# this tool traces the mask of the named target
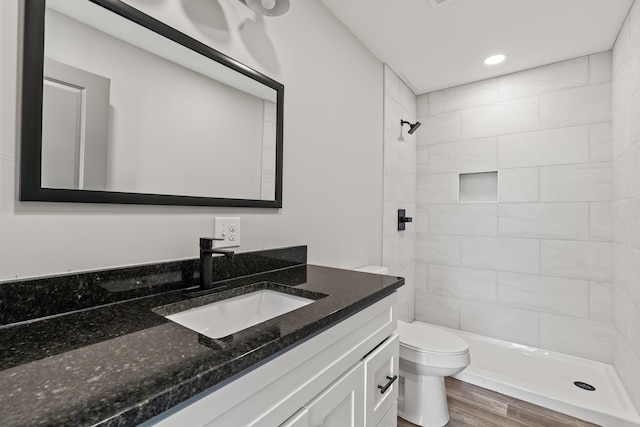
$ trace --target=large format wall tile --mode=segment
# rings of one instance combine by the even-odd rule
[[[460,243],[461,237],[457,236],[441,235],[431,234],[429,235],[419,235],[416,239],[416,261],[431,264],[460,265]]]
[[[615,277],[614,283],[618,289],[625,293],[628,297],[635,305],[640,306],[640,286],[637,279],[640,278],[640,251],[617,244],[614,244],[614,267]]]
[[[539,241],[535,239],[526,239],[483,237],[462,237],[461,246],[461,265],[470,267],[490,269],[499,271],[518,272],[535,274],[539,274]]]
[[[463,110],[461,111],[462,131],[461,139],[469,139],[531,131],[539,128],[539,102],[538,97],[531,97],[497,103],[479,107]]]
[[[589,282],[589,319],[594,321],[605,322],[612,322],[613,318],[612,284],[604,282]]]
[[[499,236],[552,239],[589,240],[589,203],[500,203],[498,212],[499,230]]]
[[[632,349],[636,354],[640,354],[640,328],[637,327],[640,325],[640,308],[634,304],[632,300],[625,293],[618,289],[614,289],[613,294],[613,309],[616,314],[614,323],[618,331],[624,339],[628,342]]]
[[[613,219],[612,202],[594,202],[590,204],[590,240],[605,241],[609,242],[613,240],[613,228],[612,230]]]
[[[613,241],[618,245],[629,247],[631,246],[631,233],[630,229],[631,219],[631,199],[627,200],[617,200],[612,203],[613,207]]]
[[[532,168],[505,169],[499,171],[499,202],[539,202],[539,168],[534,167]]]
[[[589,60],[587,56],[578,58],[532,69],[503,76],[498,78],[498,95],[500,100],[505,100],[519,98],[553,92],[558,90],[584,86],[589,83]]]
[[[414,253],[415,249],[415,239],[413,235],[398,235],[400,236],[389,237],[385,238],[383,252],[383,265],[389,268],[389,273],[395,275],[402,276],[401,272],[415,263],[415,257]]]
[[[619,101],[622,105],[619,109],[625,112],[616,114],[615,121],[612,121],[612,133],[613,137],[612,144],[613,151],[612,156],[615,162],[624,152],[630,148],[629,129],[629,121],[628,112],[625,107],[627,106],[626,101]]]
[[[443,113],[435,115],[430,115],[423,119],[424,121],[423,125],[417,133],[417,142],[418,146],[422,146],[446,142],[459,140],[461,133],[461,115],[459,111],[452,111],[454,112]]]
[[[465,235],[486,236],[497,236],[497,206],[494,204],[468,204],[446,205],[437,205],[433,204],[429,206],[429,231],[433,234]]]
[[[603,122],[611,120],[612,112],[611,83],[606,83],[588,86],[551,93],[540,96],[540,125],[543,129]]]
[[[586,242],[551,240],[542,240],[540,244],[540,272],[545,275],[599,281],[610,282],[612,274],[612,243],[584,241]]]
[[[551,314],[541,313],[540,318],[540,347],[551,350],[571,354],[605,363],[610,363],[612,359],[612,327],[611,323],[596,322]]]
[[[493,304],[469,301],[460,301],[460,328],[466,331],[522,344],[539,347],[539,314],[533,311],[519,309]]]
[[[598,84],[612,81],[612,66],[611,68],[612,54],[611,50],[595,54],[589,56],[589,84]]]
[[[592,162],[598,162],[611,161],[613,153],[612,138],[612,122],[607,122],[592,124],[589,127],[589,160]]]
[[[415,271],[415,290],[421,290],[426,291],[427,287],[428,275],[428,264],[416,260]]]
[[[417,234],[428,234],[428,209],[426,208],[417,207],[415,214],[413,218],[413,222],[414,232]],[[389,223],[388,228],[392,229],[397,233],[397,209],[402,208],[399,205],[395,210],[390,212],[390,216],[393,216],[387,220]]]
[[[416,320],[456,329],[460,329],[460,301],[456,298],[437,296],[439,295],[429,295],[422,291],[416,291],[416,298],[415,316]]]
[[[613,48],[612,51],[612,72],[614,76],[617,74],[620,68],[628,57],[628,54],[630,49],[629,20],[627,16],[619,33]]]
[[[438,203],[456,203],[458,199],[458,173],[445,173],[443,174],[431,174],[426,177],[422,177],[417,181],[416,190],[416,201],[418,206],[423,207],[429,204]]]
[[[612,164],[608,162],[576,165],[555,166],[541,167],[540,172],[540,198],[542,202],[579,201],[610,201],[612,197]]]
[[[399,90],[400,80],[396,74],[389,68],[385,64],[383,76],[384,80],[384,87],[385,101],[393,100],[397,102],[399,99]],[[389,106],[387,104],[385,107]]]
[[[589,317],[589,281],[514,273],[499,272],[497,279],[497,295],[498,301],[513,307],[548,313],[562,314],[585,319]]]
[[[585,163],[589,161],[589,137],[588,126],[575,126],[571,127],[501,136],[498,140],[498,148],[499,152],[498,163],[499,168],[513,168],[562,164]]]
[[[616,372],[623,382],[625,389],[634,403],[635,402],[637,407],[640,400],[640,382],[635,379],[640,378],[640,357],[632,350],[627,341],[623,338],[614,332],[615,336],[613,348],[613,362]]]
[[[430,265],[428,271],[428,293],[443,296],[454,297],[462,299],[480,301],[495,301],[496,297],[496,272],[487,270],[482,270],[467,268],[434,265]]]
[[[494,78],[438,91],[434,92],[429,95],[429,110],[431,114],[436,114],[449,111],[460,110],[471,107],[493,103],[497,101],[497,79]]]
[[[429,147],[429,173],[465,172],[495,170],[497,167],[497,139],[493,137],[464,141],[459,141],[433,145]]]

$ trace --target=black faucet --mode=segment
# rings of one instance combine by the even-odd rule
[[[213,270],[212,254],[223,254],[227,258],[232,258],[234,254],[233,251],[217,249],[213,249],[213,240],[225,240],[221,238],[200,238],[200,290],[205,290],[212,289],[212,268]]]

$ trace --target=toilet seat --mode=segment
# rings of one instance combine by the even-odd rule
[[[400,336],[400,346],[414,351],[420,353],[425,353],[437,355],[460,355],[468,353],[469,349],[468,343],[462,339],[448,332],[435,327],[420,323],[409,323],[402,321],[398,321],[398,332]]]

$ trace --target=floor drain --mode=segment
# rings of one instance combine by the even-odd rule
[[[574,385],[584,390],[591,391],[595,391],[596,389],[595,387],[587,383],[579,381],[575,381],[577,382],[574,382]]]

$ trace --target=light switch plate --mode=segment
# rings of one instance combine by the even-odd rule
[[[213,248],[219,248],[236,247],[240,246],[240,226],[241,224],[240,217],[214,217],[214,238],[224,238],[224,240],[213,240]]]

